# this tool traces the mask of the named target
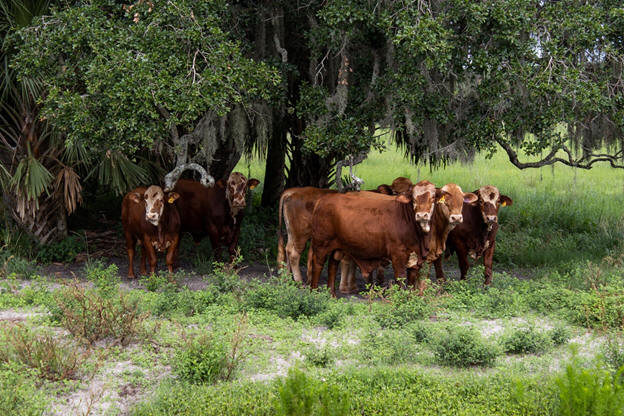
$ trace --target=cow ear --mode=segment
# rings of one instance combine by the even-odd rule
[[[226,186],[226,184],[224,180],[222,179],[220,179],[216,181],[215,185],[220,188],[224,189]]]
[[[388,195],[392,195],[393,193],[391,187],[385,184],[384,184],[377,186],[377,191],[382,194]]]
[[[252,178],[248,180],[247,185],[250,190],[253,190],[260,182],[258,179]]]
[[[435,201],[439,203],[443,203],[445,200],[445,194],[440,188],[436,188]]]
[[[500,195],[501,206],[511,206],[513,203],[512,199],[509,197],[505,195]]]
[[[478,196],[473,193],[464,193],[464,203],[471,205],[475,205],[478,200]]]
[[[408,197],[403,194],[396,196],[396,200],[401,203],[408,204],[412,202]]]
[[[179,197],[180,199],[180,194],[179,194],[176,192],[169,192],[167,195],[167,202],[170,204],[174,203]]]
[[[138,192],[133,192],[129,194],[129,199],[134,202],[136,203],[140,203],[142,202],[144,198],[143,194],[137,193]]]

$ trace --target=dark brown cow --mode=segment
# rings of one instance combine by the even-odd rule
[[[226,181],[218,180],[213,187],[206,187],[195,181],[182,179],[177,182],[173,190],[181,195],[178,205],[182,222],[181,231],[189,232],[197,244],[204,236],[209,235],[215,259],[220,261],[222,244],[227,246],[231,262],[235,255],[246,204],[245,196],[248,189],[252,189],[260,182],[256,179],[247,179],[242,173],[233,172]]]
[[[485,285],[491,284],[492,276],[492,263],[495,247],[495,239],[498,228],[498,211],[501,206],[511,206],[513,202],[507,195],[501,195],[496,187],[487,185],[474,192],[478,197],[478,204],[474,205],[468,204],[463,204],[463,222],[457,226],[449,233],[446,245],[446,258],[457,252],[462,281],[466,277],[469,268],[468,255],[475,260],[482,256],[485,268]],[[441,256],[435,260],[436,276],[439,281],[444,282],[445,278],[442,266],[442,260]]]
[[[396,197],[364,192],[344,194],[328,194],[321,197],[314,208],[312,223],[312,264],[313,270],[311,288],[317,288],[321,270],[326,259],[332,253],[337,251],[352,258],[359,267],[365,280],[383,261],[392,260],[395,277],[404,276],[408,267],[410,275],[417,264],[410,264],[410,257],[415,255],[419,262],[423,261],[428,252],[426,239],[435,200],[435,188],[433,184],[423,181],[412,187],[411,198],[401,195]],[[331,256],[329,260],[328,277],[328,285],[335,296],[334,283],[338,261]]]
[[[155,251],[166,252],[166,261],[169,272],[173,272],[173,265],[177,248],[179,243],[180,215],[174,203],[179,197],[179,193],[171,192],[165,194],[159,186],[152,185],[148,188],[140,187],[126,194],[122,202],[122,210],[121,215],[129,260],[128,273],[128,278],[134,278],[133,262],[137,240],[142,243],[142,252],[141,273],[146,274],[146,258],[149,260],[151,274],[155,272],[157,260]]]

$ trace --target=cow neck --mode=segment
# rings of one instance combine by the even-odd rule
[[[428,261],[432,261],[440,257],[446,248],[446,240],[451,229],[449,217],[445,216],[440,206],[440,203],[436,203],[434,209],[431,222],[431,228],[430,232],[432,237],[430,241],[429,254],[427,258]]]
[[[419,223],[415,220],[415,216],[413,208],[412,203],[404,203],[396,201],[394,202],[398,204],[401,215],[399,216],[405,224],[404,229],[409,230],[408,235],[413,238],[414,238],[414,242],[417,244],[421,243],[423,239],[423,232],[421,228]]]

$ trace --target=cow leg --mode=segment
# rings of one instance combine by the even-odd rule
[[[457,245],[456,250],[460,271],[460,279],[465,281],[467,274],[469,267],[468,257],[466,248],[460,245]]]
[[[304,248],[305,248],[305,243],[304,241],[303,246],[290,239],[289,240],[286,245],[286,249],[288,268],[292,272],[294,280],[298,282],[303,282],[302,274],[300,268],[300,258]],[[308,252],[308,257],[310,254]]]
[[[314,253],[313,251],[312,244],[309,245],[307,256],[307,271],[306,275],[307,285],[311,285],[313,277],[313,257]],[[299,268],[299,263],[298,261],[296,267]]]
[[[377,285],[382,286],[383,286],[384,282],[385,282],[385,278],[384,274],[385,274],[384,266],[379,266],[376,271],[376,279]]]
[[[310,289],[317,289],[321,272],[326,259],[330,251],[326,248],[322,247],[317,247],[311,246],[312,252],[312,276],[310,284]]]
[[[230,262],[233,262],[236,256],[236,250],[238,246],[238,243],[240,235],[240,222],[239,222],[238,226],[235,227],[233,238],[228,248],[228,250],[230,257]],[[241,219],[237,219],[237,221],[243,221]]]
[[[169,273],[173,273],[174,266],[177,258],[177,254],[179,243],[179,236],[176,236],[174,240],[172,241],[170,246],[168,249],[166,257],[166,261],[168,268]]]
[[[149,237],[145,237],[143,241],[143,252],[146,254],[149,261],[150,270],[150,274],[154,274],[156,270],[157,260],[155,249]]]
[[[221,244],[217,228],[211,226],[208,231],[208,233],[212,248],[214,261],[221,262]]]
[[[141,245],[141,259],[140,272],[143,276],[147,274],[146,268],[146,264],[147,254],[144,241],[143,241]]]
[[[442,262],[442,258],[441,256],[434,260],[434,265],[436,273],[436,279],[438,284],[444,284],[446,281],[443,268]]]
[[[339,260],[336,260],[333,256],[329,256],[328,265],[328,278],[327,285],[330,290],[331,296],[335,298],[336,297],[335,284],[335,279],[339,262]]]
[[[128,278],[135,278],[133,263],[137,241],[135,237],[126,231],[125,236],[127,246],[128,260]]]
[[[340,264],[341,268],[341,277],[340,284],[339,288],[340,292],[345,294],[352,293],[357,290],[357,286],[355,283],[355,265],[352,260],[347,258],[343,258]]]
[[[492,281],[492,270],[493,258],[495,247],[495,241],[492,241],[491,246],[485,251],[483,259],[485,271],[484,270],[485,280],[484,285],[489,286]]]

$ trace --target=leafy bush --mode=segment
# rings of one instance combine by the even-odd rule
[[[423,343],[428,341],[432,338],[432,334],[433,328],[429,325],[428,325],[421,321],[417,321],[408,325],[405,329],[411,336],[415,342],[419,343]]]
[[[37,274],[37,266],[35,262],[12,254],[7,250],[0,249],[0,278],[6,278],[12,276],[16,278],[29,279]]]
[[[99,294],[104,297],[110,297],[118,292],[119,285],[118,268],[114,263],[106,267],[100,260],[89,262],[85,265],[85,272],[87,280],[93,283]]]
[[[44,414],[47,403],[29,371],[14,364],[0,364],[0,414],[5,415],[36,416]]]
[[[372,329],[365,335],[360,344],[361,355],[364,360],[373,363],[388,365],[393,365],[412,361],[417,349],[409,333],[402,330],[388,330],[380,331]]]
[[[530,326],[528,327],[516,329],[504,338],[501,342],[503,349],[506,353],[518,354],[535,353],[541,353],[546,351],[551,345],[552,340],[550,338],[547,334],[539,331],[536,331],[534,327]]]
[[[568,328],[564,326],[558,326],[550,330],[548,334],[554,345],[557,346],[565,344],[570,340],[571,334]]]
[[[624,329],[624,292],[623,287],[607,285],[608,286],[596,287],[587,292],[581,292],[576,303],[572,318],[574,322],[589,328],[612,329]]]
[[[276,414],[282,416],[306,416],[310,415],[321,416],[340,416],[349,414],[351,405],[351,401],[350,396],[337,385],[333,383],[322,382],[308,377],[303,371],[291,367],[285,380],[279,380],[277,383],[278,394],[275,407],[277,411]]]
[[[329,294],[324,291],[312,291],[302,287],[298,283],[274,278],[269,282],[265,284],[257,282],[249,290],[244,293],[244,302],[243,307],[248,308],[263,309],[275,312],[279,316],[283,318],[288,317],[296,319],[302,316],[312,316],[317,315],[323,312],[327,309],[329,302]]]
[[[329,329],[333,329],[339,327],[342,323],[345,316],[353,314],[354,309],[352,304],[348,302],[344,302],[340,300],[338,300],[328,304],[326,310],[318,316],[320,323],[325,326]]]
[[[89,355],[89,351],[80,351],[78,347],[69,341],[60,340],[48,333],[36,333],[22,325],[6,327],[4,331],[3,341],[0,345],[0,363],[8,364],[12,362],[20,364],[37,371],[40,377],[53,381],[76,379],[81,365]]]
[[[202,290],[194,291],[187,288],[182,289],[172,284],[166,284],[161,292],[156,293],[147,307],[154,314],[160,316],[168,316],[178,313],[187,316],[191,316],[202,313],[207,307],[218,302],[221,297],[214,286],[208,286]]]
[[[142,326],[143,321],[147,318],[147,314],[138,312],[138,299],[131,300],[119,290],[115,297],[107,290],[111,289],[105,284],[99,288],[107,293],[107,297],[102,296],[99,291],[90,290],[80,286],[77,282],[73,282],[69,286],[58,291],[55,295],[55,304],[50,308],[53,316],[73,335],[82,339],[91,344],[96,341],[108,338],[119,341],[122,345],[126,345],[136,338]]]
[[[174,373],[182,380],[195,384],[207,383],[211,384],[223,378],[225,374],[227,355],[227,345],[225,341],[212,335],[205,335],[189,340],[182,345],[175,354],[173,362]]]
[[[616,332],[608,335],[605,343],[602,347],[602,353],[604,357],[606,364],[615,372],[624,367],[624,341],[621,333]]]
[[[78,254],[85,251],[86,247],[84,239],[79,236],[72,235],[58,242],[42,245],[39,246],[37,252],[37,260],[42,263],[60,262],[65,263],[73,262]]]
[[[566,368],[565,374],[557,378],[556,383],[559,390],[558,394],[559,400],[558,415],[565,416],[619,416],[624,415],[624,368],[614,375],[603,369],[598,362],[594,368],[583,368],[576,357]]]
[[[158,290],[164,287],[169,283],[169,279],[165,274],[161,273],[154,273],[139,277],[140,281],[147,290],[153,292]]]
[[[406,290],[402,289],[399,285],[394,285],[388,290],[385,300],[389,303],[379,305],[376,313],[375,318],[383,328],[400,328],[411,322],[428,317],[431,313],[431,309],[428,304],[426,298],[418,295],[416,291]]]
[[[483,366],[491,365],[499,354],[499,351],[497,347],[488,343],[484,340],[479,332],[472,328],[456,326],[450,326],[433,342],[434,353],[437,360],[440,364],[459,367],[466,367],[478,365]]]
[[[325,368],[334,362],[334,352],[331,348],[326,345],[319,348],[314,345],[310,345],[305,352],[305,361],[313,366],[318,367]]]

